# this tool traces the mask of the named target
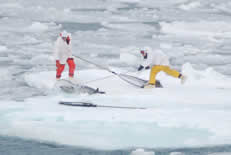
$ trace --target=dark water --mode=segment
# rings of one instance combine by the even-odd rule
[[[107,150],[101,150],[86,148],[82,148],[70,146],[54,144],[55,143],[43,142],[20,139],[21,138],[12,137],[0,136],[0,155],[127,155],[131,154],[132,151],[136,150],[136,148],[129,149]],[[190,148],[163,148],[143,149],[146,151],[150,152],[155,152],[155,155],[169,155],[174,152],[180,152],[181,154],[188,155],[206,155],[214,153],[218,153],[231,152],[231,145],[223,145],[221,146],[206,147]]]

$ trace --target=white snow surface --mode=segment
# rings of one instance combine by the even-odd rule
[[[125,148],[134,146],[141,147],[166,147],[195,146],[221,144],[231,143],[230,134],[231,126],[229,122],[231,117],[230,108],[230,100],[229,96],[231,88],[231,79],[212,71],[197,71],[192,68],[190,64],[185,64],[182,71],[190,78],[185,85],[180,85],[180,80],[169,77],[163,73],[158,76],[161,80],[165,88],[155,89],[142,89],[133,87],[115,76],[102,80],[90,82],[89,81],[111,75],[108,71],[94,69],[78,71],[76,80],[80,83],[87,84],[94,88],[98,87],[102,90],[106,91],[106,95],[98,95],[54,93],[55,76],[55,72],[49,71],[29,73],[25,75],[25,81],[31,86],[48,91],[52,95],[41,97],[28,98],[23,102],[5,101],[1,101],[1,116],[3,124],[0,128],[0,135],[8,135],[47,141],[71,145],[105,149]],[[71,107],[59,105],[58,101],[86,101],[101,105],[144,107],[148,109],[142,110],[98,108]],[[140,73],[128,73],[131,75],[148,79],[148,71]],[[214,73],[218,79],[213,80],[208,77],[214,77]],[[68,74],[65,71],[64,77]],[[180,141],[175,141],[176,137]]]

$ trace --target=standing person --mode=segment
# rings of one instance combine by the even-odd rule
[[[153,51],[150,49],[143,49],[145,50],[140,50],[140,52],[143,58],[143,63],[139,66],[138,71],[140,71],[143,69],[147,69],[151,68],[149,82],[143,87],[146,88],[155,88],[156,80],[156,75],[161,71],[162,71],[173,77],[181,79],[181,83],[184,84],[186,79],[186,77],[177,71],[170,68],[169,66],[169,62],[168,58],[163,52],[159,50]]]
[[[65,67],[65,65],[66,61],[69,67],[69,79],[72,80],[74,76],[75,66],[74,59],[72,55],[71,37],[72,36],[65,31],[64,31],[61,33],[60,34],[55,43],[54,52],[54,54],[56,62],[56,68],[57,66],[56,73],[56,78],[58,81],[61,77],[63,71]]]

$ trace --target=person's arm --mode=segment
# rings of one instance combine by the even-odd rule
[[[151,68],[149,67],[151,66],[146,66],[145,68],[146,70]]]
[[[141,65],[138,67],[138,71],[140,71],[145,67]]]
[[[148,69],[150,69],[151,61],[149,56],[147,59],[144,59],[143,63],[140,65],[143,66],[142,70],[143,68],[147,70]]]

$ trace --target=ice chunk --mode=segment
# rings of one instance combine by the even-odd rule
[[[39,22],[35,22],[33,23],[32,24],[32,25],[28,27],[28,30],[34,32],[43,32],[48,30],[48,26],[45,24]]]
[[[136,149],[136,150],[131,152],[131,155],[155,155],[155,152],[152,152],[146,151],[143,149]]]

